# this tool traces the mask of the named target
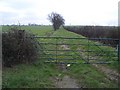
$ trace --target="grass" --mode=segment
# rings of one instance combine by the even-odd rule
[[[87,64],[77,64],[75,65],[71,65],[71,67],[69,69],[69,74],[74,77],[78,80],[80,85],[84,87],[97,88],[116,88],[119,86],[117,84],[112,81],[109,80],[103,73],[99,71],[91,65]]]
[[[55,87],[53,83],[49,78],[52,77],[59,75],[59,73],[62,73],[63,75],[67,74],[71,76],[76,78],[82,86],[92,88],[114,88],[118,87],[116,83],[113,81],[108,80],[105,74],[99,71],[91,65],[85,64],[74,64],[69,67],[71,68],[68,68],[68,72],[67,73],[63,73],[63,72],[57,69],[56,69],[55,65],[51,64],[44,64],[44,60],[45,62],[49,57],[47,54],[44,59],[40,57],[39,58],[36,62],[30,65],[23,64],[21,65],[16,66],[12,68],[4,68],[3,71],[3,88],[17,88],[21,87],[30,88],[44,88]],[[75,38],[73,37],[86,38],[82,36],[74,33],[72,32],[67,31],[62,28],[54,32],[50,26],[22,26],[21,28],[29,31],[39,36],[45,36],[66,37],[70,37]],[[76,59],[74,58],[79,58],[79,60],[75,60],[80,63],[84,61],[82,59],[81,57],[79,52],[63,52],[64,55],[68,54],[72,56],[68,57],[62,56],[57,56],[58,59],[71,58]],[[79,48],[81,48],[85,50],[88,50],[88,47],[90,50],[94,50],[99,51],[99,52],[94,53],[90,54],[94,56],[100,52],[99,49],[98,47],[93,46],[87,47],[89,46],[70,45],[69,46],[71,50],[76,50]],[[72,44],[74,43],[79,44],[79,43],[83,44],[87,44],[88,41],[85,39],[79,40],[75,40],[69,39],[71,40],[66,40],[58,39],[57,42],[64,43]],[[56,40],[50,39],[37,39],[41,42],[54,43],[56,43]],[[112,69],[117,70],[118,68],[118,64],[114,63],[113,64],[107,65],[106,66],[111,68]],[[49,49],[56,49],[56,46],[54,45],[44,45],[44,48]],[[106,49],[110,50],[114,50],[114,48],[108,47],[99,47],[103,50],[107,50]],[[57,47],[58,50],[62,50],[62,49],[59,44]],[[56,52],[48,52],[48,51],[44,53],[54,54]],[[3,31],[8,29],[7,25],[6,27],[3,27]],[[90,41],[90,44],[94,44],[97,42]],[[98,43],[96,44],[101,44],[99,43]],[[59,54],[61,53],[59,52],[58,52]],[[87,53],[84,54],[87,55]],[[52,56],[50,57],[55,57],[53,56]],[[66,62],[68,62],[67,59]],[[105,56],[104,58],[106,58]]]
[[[53,76],[57,76],[60,72],[60,71],[56,69],[55,65],[45,64],[44,63],[44,59],[41,59],[41,56],[36,62],[30,65],[22,64],[23,65],[18,65],[12,68],[3,68],[3,82],[2,87],[5,88],[44,88],[55,87],[53,83],[48,79]],[[21,28],[29,31],[30,32],[34,32],[32,33],[37,34],[41,36],[45,36],[47,32],[48,33],[53,31],[52,30],[51,27],[40,27],[40,26],[35,27],[29,26],[31,27],[24,26]],[[4,27],[3,28],[3,32],[6,28],[6,30],[9,30],[10,27],[6,27],[8,26]]]
[[[53,33],[53,31],[52,26],[3,26],[2,29],[3,32],[10,30],[10,28],[16,27],[20,29],[28,31],[35,34],[36,35],[42,36],[46,36],[51,33]]]
[[[61,72],[57,70],[55,66],[55,65],[48,64],[44,64],[43,61],[42,61],[38,59],[38,61],[33,64],[29,65],[24,65],[26,64],[19,65],[12,68],[7,68],[3,69],[3,88],[44,88],[55,87],[53,83],[51,83],[53,82],[48,79],[51,77],[56,76]]]

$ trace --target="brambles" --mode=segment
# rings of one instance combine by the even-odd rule
[[[11,66],[22,63],[31,63],[37,58],[39,45],[38,44],[37,39],[36,41],[33,37],[34,35],[25,31],[26,30],[20,30],[17,28],[11,28],[11,30],[7,32],[2,33],[2,52],[3,66],[11,67]]]

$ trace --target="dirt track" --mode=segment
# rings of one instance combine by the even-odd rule
[[[65,75],[61,80],[56,82],[55,85],[56,83],[56,87],[61,88],[79,88],[79,86],[76,82],[76,80],[67,75]]]
[[[60,74],[56,77],[52,78],[52,80],[56,88],[80,88],[80,85],[78,84],[76,79],[72,78],[68,75],[66,74],[62,77],[61,78],[62,74]],[[64,64],[60,64],[59,66],[58,64],[58,69],[59,69],[65,73],[67,72],[66,65]]]

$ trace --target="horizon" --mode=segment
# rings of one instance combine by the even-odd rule
[[[8,24],[0,25],[1,26],[52,26],[52,24],[47,25],[49,24],[32,24],[31,22],[31,25],[27,24],[19,24],[21,25],[17,24]],[[97,26],[108,27],[119,27],[117,24],[116,26],[110,25],[63,25],[66,26],[95,26],[93,27]]]

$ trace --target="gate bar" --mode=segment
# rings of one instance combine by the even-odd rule
[[[75,37],[71,38],[73,37],[52,37],[40,36],[33,36],[33,38],[42,38],[47,39],[45,38],[50,39],[52,38],[57,39],[83,39],[96,40],[113,40],[118,41],[118,39],[108,38],[85,38]],[[28,38],[29,38],[29,37],[28,36]]]

